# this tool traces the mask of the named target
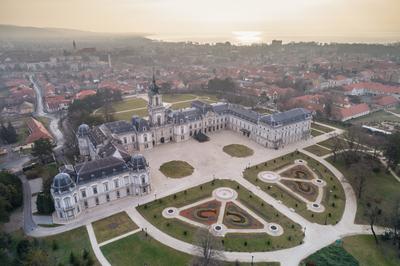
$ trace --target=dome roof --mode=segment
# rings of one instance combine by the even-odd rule
[[[86,124],[81,124],[78,128],[77,133],[79,137],[82,137],[87,136],[90,130],[90,127]]]
[[[61,193],[69,191],[70,189],[75,187],[75,183],[74,182],[71,178],[69,174],[65,173],[59,173],[54,177],[52,185],[52,188],[55,193]]]
[[[136,171],[145,170],[147,166],[147,164],[146,160],[144,156],[140,154],[136,154],[131,157],[131,162],[130,162],[132,170]]]

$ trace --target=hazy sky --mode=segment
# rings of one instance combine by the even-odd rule
[[[161,34],[225,34],[237,31],[260,31],[283,36],[288,35],[318,36],[323,35],[336,36],[369,36],[388,35],[400,37],[400,0],[23,0],[22,0],[0,0],[0,24],[10,24],[45,27],[60,27],[105,32],[141,32]]]

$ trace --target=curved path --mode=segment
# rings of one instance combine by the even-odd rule
[[[224,252],[225,259],[231,261],[238,260],[244,262],[251,262],[253,256],[255,262],[268,261],[278,261],[283,265],[296,265],[303,259],[320,249],[332,243],[336,240],[345,236],[357,234],[370,234],[369,226],[365,225],[356,225],[354,222],[357,206],[356,197],[353,190],[350,185],[339,171],[325,160],[315,155],[304,150],[300,149],[300,151],[318,161],[332,171],[332,172],[341,182],[343,186],[346,198],[346,202],[343,216],[340,222],[335,225],[321,225],[310,222],[281,203],[242,177],[242,172],[243,168],[236,167],[230,171],[226,176],[233,176],[230,179],[239,183],[247,189],[274,207],[289,218],[302,226],[305,232],[304,244],[291,248],[282,250],[267,252]],[[48,228],[38,227],[28,232],[29,235],[37,237],[58,234],[87,224],[91,243],[97,258],[104,265],[109,265],[107,261],[101,253],[99,246],[95,238],[90,232],[90,223],[97,220],[107,217],[115,213],[125,210],[133,221],[142,228],[146,228],[147,232],[155,239],[166,245],[178,250],[191,254],[197,254],[193,245],[174,238],[165,233],[154,226],[142,217],[134,207],[137,204],[144,204],[153,201],[155,197],[160,198],[204,183],[212,180],[214,176],[208,176],[203,178],[182,180],[179,184],[173,183],[166,183],[163,190],[158,191],[156,196],[155,191],[151,194],[138,198],[131,197],[108,203],[105,207],[89,209],[83,216],[79,217],[73,222],[60,227]],[[306,147],[327,139],[333,133],[331,132],[300,143],[298,147]],[[276,157],[287,153],[293,151],[293,146],[289,151],[289,146],[288,149],[282,149]],[[248,164],[244,162],[238,166],[243,166]],[[384,229],[377,229],[379,233]],[[342,132],[336,129],[336,133]],[[260,162],[252,162],[255,164]]]

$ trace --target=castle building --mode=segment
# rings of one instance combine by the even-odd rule
[[[173,110],[164,106],[159,89],[153,76],[153,81],[148,90],[149,101],[148,106],[148,120],[135,116],[129,121],[117,121],[106,123],[91,129],[86,125],[81,125],[77,132],[80,154],[93,160],[103,156],[105,146],[114,140],[114,146],[119,142],[120,148],[131,154],[136,151],[143,151],[164,143],[185,141],[199,134],[209,134],[223,130],[231,130],[237,132],[267,148],[278,149],[295,142],[310,138],[312,113],[303,108],[297,108],[284,112],[266,115],[250,110],[240,105],[228,103],[216,103],[210,104],[199,101],[192,101],[191,107],[179,110]]]
[[[191,107],[179,110],[174,110],[165,107],[154,77],[148,91],[148,119],[134,116],[131,121],[118,121],[110,122],[91,128],[85,124],[80,125],[76,134],[80,154],[86,161],[75,166],[67,165],[60,169],[60,173],[54,177],[51,191],[54,201],[56,213],[60,220],[70,220],[81,214],[83,210],[89,208],[130,195],[141,195],[149,193],[151,188],[149,170],[146,160],[142,155],[130,155],[165,143],[186,141],[192,138],[196,138],[224,130],[231,130],[258,143],[266,148],[278,149],[295,142],[309,138],[312,118],[311,112],[302,108],[297,108],[284,112],[267,115],[263,115],[239,105],[227,103],[216,103],[210,104],[199,101],[192,102]]]
[[[81,163],[74,166],[70,165],[66,165],[60,169],[60,173],[55,176],[51,188],[51,194],[53,198],[57,217],[62,221],[66,221],[74,219],[80,215],[84,210],[108,202],[129,196],[141,196],[149,193],[151,189],[149,170],[149,166],[145,159],[142,155],[125,156],[125,154],[123,158],[111,156]]]

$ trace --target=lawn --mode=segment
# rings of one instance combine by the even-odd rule
[[[368,224],[368,220],[365,214],[365,209],[368,203],[376,201],[380,209],[382,209],[383,216],[378,220],[377,224],[384,225],[389,225],[389,221],[385,220],[385,216],[390,216],[397,200],[400,198],[400,184],[391,174],[386,172],[384,166],[378,161],[374,160],[371,158],[365,158],[369,160],[368,164],[373,166],[370,168],[376,168],[378,172],[371,171],[371,175],[366,178],[365,185],[363,190],[361,199],[358,200],[358,205],[356,217],[356,222],[362,224]],[[338,156],[337,161],[333,162],[333,156],[326,159],[340,171],[341,171],[352,186],[356,188],[355,174],[352,169],[346,166],[341,156]]]
[[[93,227],[98,243],[101,243],[105,241],[124,234],[139,228],[129,217],[125,212],[121,212],[116,214],[95,222],[93,223]]]
[[[191,94],[163,94],[163,100],[164,102],[173,103],[183,101],[188,101],[196,99],[197,95]]]
[[[69,265],[69,261],[70,253],[73,252],[77,257],[82,255],[83,250],[86,249],[90,253],[92,258],[95,262],[95,265],[100,265],[97,260],[92,250],[89,239],[87,231],[85,227],[79,227],[79,228],[59,234],[52,236],[37,239],[44,241],[41,244],[45,249],[49,255],[50,258],[53,265]],[[54,243],[56,243],[58,247],[55,251],[53,248]]]
[[[180,178],[188,176],[192,174],[194,170],[194,168],[188,163],[184,161],[178,161],[174,160],[174,161],[167,162],[160,166],[160,170],[165,176],[173,178]]]
[[[51,178],[52,179],[57,173],[58,175],[58,169],[56,163],[49,163],[51,164],[46,164],[44,165],[38,164],[31,169],[24,172],[25,176],[26,174],[27,179],[32,179],[39,178],[39,177],[43,179],[43,182]]]
[[[214,180],[214,181],[174,194],[138,207],[138,211],[150,222],[164,232],[178,239],[191,243],[195,241],[194,236],[197,231],[197,227],[191,225],[176,219],[167,219],[162,216],[162,211],[167,207],[181,207],[211,196],[212,191],[219,187],[230,187],[234,189],[238,192],[238,200],[267,221],[280,224],[284,230],[284,234],[276,237],[261,233],[253,234],[227,234],[222,240],[225,251],[244,251],[248,252],[267,251],[287,248],[299,245],[302,241],[303,237],[303,233],[300,226],[280,213],[273,207],[260,199],[233,181],[225,180]]]
[[[314,154],[318,156],[322,156],[332,153],[331,151],[322,147],[318,145],[314,145],[310,146],[303,149]]]
[[[366,116],[350,120],[351,123],[359,125],[369,123],[380,123],[385,121],[400,122],[400,118],[395,116],[395,115],[388,113],[382,110],[380,111],[374,112]]]
[[[182,102],[180,103],[176,103],[171,105],[171,107],[173,110],[177,110],[186,108],[191,107],[191,102]]]
[[[374,239],[372,235],[360,235],[354,236],[347,237],[343,239],[343,246],[345,250],[358,260],[360,266],[378,265],[381,266],[393,266],[400,265],[399,250],[394,246],[393,246],[391,241],[382,241],[381,239],[379,246],[376,245]]]
[[[115,112],[129,110],[133,109],[144,108],[146,107],[148,103],[144,99],[140,98],[130,98],[128,99],[124,99],[123,101],[115,102],[114,102],[112,106],[115,111]],[[97,111],[100,112],[101,112],[101,110]]]
[[[330,149],[333,149],[335,144],[334,140],[331,138],[329,139],[328,139],[324,141],[317,143],[317,144],[321,145]],[[342,144],[339,146],[346,147],[347,147],[346,141],[343,139],[339,139],[339,142]]]
[[[243,158],[241,157],[246,157],[250,156],[254,154],[254,151],[248,147],[244,145],[236,144],[231,144],[223,147],[223,151],[233,157],[238,157]]]
[[[330,128],[314,123],[312,123],[311,127],[320,131],[322,131],[326,133],[328,133],[333,131],[335,130]]]
[[[336,224],[341,218],[343,214],[345,202],[345,197],[344,192],[339,180],[323,165],[309,157],[299,152],[293,152],[261,164],[250,167],[244,171],[243,176],[249,181],[255,185],[260,187],[263,191],[269,194],[278,200],[280,200],[287,206],[294,209],[299,214],[308,220],[320,224]],[[325,212],[321,213],[315,213],[308,210],[306,204],[275,184],[264,183],[258,180],[257,176],[260,171],[275,171],[280,169],[293,163],[295,159],[302,159],[308,161],[308,166],[316,172],[320,179],[322,179],[328,184],[324,188],[324,195],[321,203],[325,206]]]
[[[311,135],[314,137],[321,136],[319,135],[325,134],[321,132],[313,129],[311,129]]]
[[[305,259],[300,263],[300,266],[310,265],[321,266],[359,266],[357,259],[350,254],[342,247],[335,244],[333,244],[320,250],[319,250]],[[380,264],[368,264],[371,265],[382,265]]]
[[[166,246],[142,232],[141,232],[103,246],[101,249],[104,255],[111,264],[117,266],[121,265],[134,266],[140,266],[144,265],[159,266],[169,265],[180,266],[189,265],[192,259],[191,255],[179,251]],[[280,263],[256,263],[253,265],[262,266],[276,266]],[[221,266],[231,266],[235,265],[234,263],[224,262]],[[241,263],[238,265],[245,266],[250,265],[250,263]]]
[[[148,116],[148,112],[146,108],[142,109],[136,110],[133,111],[129,111],[120,113],[113,113],[113,116],[115,120],[122,120],[131,121],[132,116],[135,115],[139,116],[140,117],[144,117]]]

